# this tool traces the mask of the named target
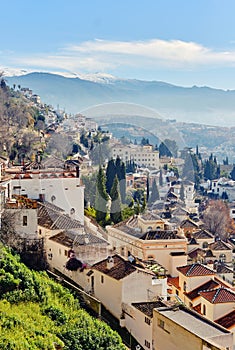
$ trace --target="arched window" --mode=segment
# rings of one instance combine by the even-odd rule
[[[70,213],[71,215],[75,214],[75,209],[73,208],[70,209]]]
[[[186,291],[187,286],[185,281],[184,280],[183,286],[183,290]]]
[[[152,230],[152,226],[150,226],[147,228],[147,232],[148,231]]]
[[[208,242],[203,242],[202,247],[204,249],[208,248]]]

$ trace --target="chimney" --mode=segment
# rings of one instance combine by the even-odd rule
[[[107,269],[110,269],[114,267],[114,260],[112,256],[108,256],[107,261],[107,267],[106,265]]]

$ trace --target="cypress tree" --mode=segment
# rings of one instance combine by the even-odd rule
[[[180,198],[183,202],[184,200],[184,187],[183,182],[181,182],[180,193]]]
[[[149,176],[147,176],[146,189],[146,200],[148,203],[149,197]]]
[[[106,171],[106,190],[109,195],[111,191],[111,190],[114,180],[116,173],[116,167],[113,159],[112,159],[110,160],[109,160]]]
[[[111,219],[113,222],[115,224],[121,221],[122,221],[121,201],[119,186],[119,183],[117,175],[116,175],[114,179],[113,186],[112,186],[110,194],[111,198],[111,204],[110,215]]]
[[[163,184],[163,178],[162,169],[160,169],[159,180],[159,186],[161,186],[162,188]]]
[[[154,178],[152,186],[152,190],[150,198],[150,203],[154,203],[155,201],[160,199],[160,197],[158,189],[156,182],[156,181]]]
[[[122,203],[125,203],[126,195],[126,168],[124,163],[123,162],[121,163],[120,176],[119,183],[120,187],[120,191],[121,199]]]
[[[108,195],[106,191],[105,182],[105,176],[102,168],[100,165],[99,169],[96,182],[96,195],[95,200],[96,218],[97,222],[103,222],[104,224],[106,217],[107,213]]]

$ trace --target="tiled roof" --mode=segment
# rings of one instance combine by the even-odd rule
[[[112,256],[114,263],[113,267],[109,268],[107,266],[108,258],[97,263],[92,266],[92,268],[97,270],[117,280],[120,280],[131,274],[137,270],[137,268],[129,262],[125,260],[121,257],[117,255]]]
[[[183,274],[183,275],[192,277],[193,276],[197,276],[214,275],[215,273],[215,272],[207,267],[201,264],[197,263],[194,263],[196,264],[181,266],[182,267],[177,267],[177,270]]]
[[[222,274],[227,273],[233,273],[233,270],[229,268],[224,264],[222,263],[218,263],[216,266],[216,272],[221,274],[224,273]]]
[[[188,219],[186,219],[182,221],[180,226],[181,228],[194,227],[194,228],[199,226],[198,225],[198,224],[193,221],[194,220]]]
[[[191,250],[188,254],[188,256],[192,259],[194,259],[198,257],[199,256],[203,256],[204,252],[203,249],[199,248],[198,248]]]
[[[164,222],[164,220],[158,215],[151,212],[147,212],[149,213],[143,214],[141,215],[140,218],[146,221],[159,221]]]
[[[63,231],[49,238],[51,240],[69,247],[73,246],[73,247],[81,245],[85,245],[102,244],[108,245],[108,243],[104,240],[90,233],[86,234],[80,234],[76,232],[72,231]]]
[[[197,239],[210,239],[215,237],[208,231],[203,229],[198,231],[197,231],[193,233],[193,237]]]
[[[179,284],[179,277],[168,277],[167,281],[168,285],[172,285],[174,286],[178,289],[180,289]]]
[[[220,287],[220,288],[208,291],[206,291],[200,292],[200,295],[211,303],[214,304],[222,303],[226,303],[235,302],[235,293],[233,292],[229,289],[222,287]]]
[[[202,314],[201,311],[201,303],[197,305],[193,307],[193,308],[197,313]]]
[[[147,316],[151,318],[153,317],[153,310],[156,308],[162,307],[166,305],[160,301],[156,301],[154,302],[148,302],[132,303],[132,305]]]
[[[208,247],[212,250],[231,250],[232,248],[229,244],[223,241],[219,240],[218,240],[214,242],[209,244]]]
[[[200,296],[200,292],[213,289],[219,287],[220,285],[219,283],[213,280],[211,280],[203,284],[191,291],[185,294],[190,300],[192,300]]]
[[[215,322],[220,325],[227,329],[231,328],[229,327],[234,327],[235,325],[235,310],[234,310],[229,313],[214,321]]]
[[[169,230],[152,230],[147,232],[141,237],[140,238],[144,240],[160,240],[165,239],[163,240],[174,239],[183,239],[183,238],[178,236],[177,233],[177,231]]]
[[[38,225],[44,227],[48,229],[56,229],[67,230],[72,229],[79,228],[83,227],[80,222],[80,221],[73,219],[67,215],[57,209],[53,208],[51,205],[43,204],[39,202],[38,217]]]

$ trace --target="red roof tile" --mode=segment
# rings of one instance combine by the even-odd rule
[[[167,285],[172,285],[176,287],[178,289],[180,289],[179,284],[179,277],[168,277],[167,283],[169,284]]]
[[[194,264],[177,267],[177,270],[183,274],[183,275],[192,277],[193,276],[197,276],[214,275],[215,273],[215,272],[207,267],[201,264],[197,263]]]
[[[201,303],[197,305],[193,307],[193,308],[197,313],[202,314],[201,311]]]
[[[220,287],[220,288],[208,291],[206,291],[200,292],[200,295],[211,303],[214,304],[222,303],[226,303],[235,302],[235,293],[229,289],[222,287]]]
[[[117,280],[120,280],[129,275],[137,270],[137,268],[130,263],[119,256],[117,255],[112,256],[114,262],[113,267],[109,268],[107,266],[107,262],[108,258],[95,264],[91,267]]]
[[[214,321],[218,324],[222,326],[227,329],[228,329],[235,326],[235,310],[234,310],[229,313]]]
[[[200,292],[213,289],[222,286],[219,283],[213,280],[209,280],[209,281],[203,284],[191,291],[185,294],[190,300],[192,300],[200,296]]]

